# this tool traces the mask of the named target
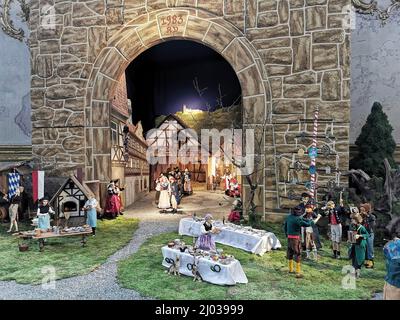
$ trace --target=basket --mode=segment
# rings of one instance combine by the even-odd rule
[[[29,250],[29,245],[27,244],[20,244],[18,245],[19,249],[20,252],[24,252]]]

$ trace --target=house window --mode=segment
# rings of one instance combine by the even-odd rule
[[[116,122],[111,121],[111,133],[112,145],[114,146],[118,145],[118,126]]]

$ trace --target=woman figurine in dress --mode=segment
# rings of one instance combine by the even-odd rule
[[[38,228],[42,230],[43,231],[47,231],[50,227],[50,214],[54,214],[54,211],[49,204],[49,200],[46,196],[40,200],[41,204],[39,206],[37,211],[38,223]]]
[[[97,213],[96,208],[98,204],[97,200],[95,199],[94,194],[90,193],[89,198],[86,202],[84,206],[84,210],[86,211],[87,217],[87,223],[92,229],[92,235],[94,236],[96,235],[97,217]]]
[[[169,192],[170,190],[170,184],[168,179],[164,174],[160,179],[160,196],[158,206],[159,209],[162,209],[162,212],[166,212],[166,209],[168,209],[171,207],[170,200]]]
[[[109,185],[107,186],[107,190],[108,194],[106,200],[105,211],[105,215],[110,217],[113,219],[117,217],[119,212],[119,200],[117,194],[116,196],[115,187],[115,183],[114,181],[110,181]]]
[[[191,180],[191,175],[188,169],[186,167],[184,174],[184,192],[189,195],[192,193]]]
[[[205,217],[205,222],[201,227],[201,234],[196,243],[196,247],[202,250],[212,251],[216,251],[216,246],[214,241],[212,238],[213,231],[212,220],[213,218],[211,214],[207,214]]]

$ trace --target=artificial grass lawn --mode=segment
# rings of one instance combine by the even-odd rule
[[[108,257],[128,243],[131,239],[134,232],[138,227],[138,219],[119,218],[114,220],[110,220],[98,221],[98,225],[96,231],[96,237],[88,236],[86,247],[82,248],[80,243],[81,237],[73,237],[54,239],[48,239],[43,252],[39,252],[39,248],[37,240],[31,240],[29,244],[29,251],[23,252],[19,252],[18,247],[18,239],[5,232],[9,225],[0,225],[0,280],[14,280],[20,283],[24,283],[37,284],[41,283],[44,276],[42,273],[43,267],[52,266],[56,269],[56,278],[60,279],[89,273],[105,262]],[[20,230],[28,230],[33,228],[20,224]]]
[[[271,224],[266,229],[275,233],[282,243],[283,249],[270,252],[261,257],[238,249],[217,244],[217,248],[223,248],[225,253],[233,255],[240,261],[250,283],[233,286],[220,286],[207,283],[192,282],[193,278],[185,276],[176,277],[165,273],[166,268],[161,265],[162,259],[161,247],[171,240],[179,238],[178,233],[168,233],[153,237],[143,244],[137,253],[123,261],[119,262],[118,277],[120,284],[124,287],[136,290],[145,296],[161,299],[182,299],[186,300],[215,299],[236,299],[240,300],[257,299],[275,300],[290,299],[320,299],[324,300],[351,299],[369,299],[374,292],[383,291],[385,269],[381,247],[376,249],[375,268],[371,270],[363,268],[361,272],[361,278],[356,281],[356,289],[342,289],[342,282],[343,277],[342,268],[347,265],[351,265],[350,260],[335,260],[330,257],[329,241],[325,240],[323,249],[318,262],[304,260],[302,264],[302,270],[305,276],[303,279],[296,279],[294,275],[289,275],[285,254],[287,242],[281,230],[281,225]],[[192,237],[182,237],[186,243],[192,243]],[[347,249],[344,245],[341,253],[344,254]]]

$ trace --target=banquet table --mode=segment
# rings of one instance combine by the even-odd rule
[[[237,283],[247,284],[248,280],[239,261],[235,259],[230,263],[225,265],[217,261],[213,261],[210,257],[196,257],[198,269],[203,281],[218,285],[234,285]],[[167,258],[175,260],[178,254],[180,257],[180,266],[179,270],[181,274],[193,277],[191,266],[194,262],[194,256],[186,252],[182,252],[178,249],[170,248],[167,246],[162,247],[163,260],[162,265],[168,268],[171,264],[166,261]]]
[[[244,250],[261,256],[265,253],[274,249],[278,249],[282,247],[279,240],[274,233],[263,230],[259,230],[240,226],[229,223],[223,224],[222,221],[213,221],[213,227],[219,228],[222,232],[212,235],[215,242]],[[201,236],[201,227],[204,222],[204,220],[197,221],[192,218],[184,218],[180,220],[179,227],[179,234],[188,236],[197,237]]]

